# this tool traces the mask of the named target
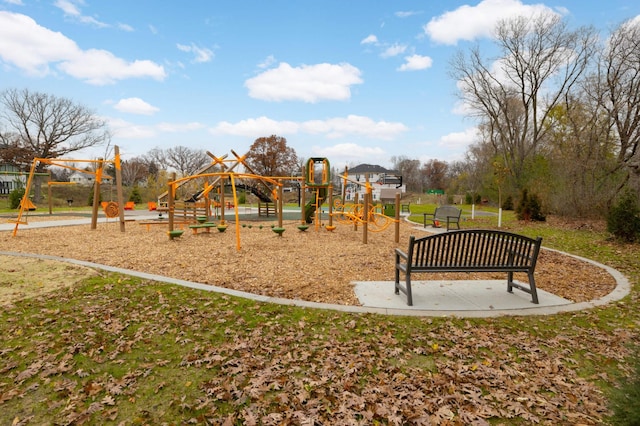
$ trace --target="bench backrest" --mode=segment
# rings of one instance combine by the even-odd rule
[[[461,210],[455,207],[451,206],[442,206],[438,207],[437,206],[433,216],[438,219],[442,219],[446,220],[447,217],[454,217],[459,219],[461,215]]]
[[[503,231],[491,230],[462,230],[433,235],[417,239],[412,236],[409,243],[408,258],[411,267],[450,270],[463,270],[468,269],[494,271],[504,271],[517,269],[521,271],[533,271],[541,245],[542,238],[533,239],[528,237]]]

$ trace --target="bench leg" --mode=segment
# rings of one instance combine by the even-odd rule
[[[406,287],[407,303],[408,307],[413,305],[412,295],[411,284],[411,278],[410,274],[406,274]]]
[[[507,276],[508,282],[507,291],[512,293],[514,287],[531,294],[532,298],[532,303],[539,304],[539,298],[538,300],[537,290],[533,273],[528,273],[529,285],[529,289],[524,286],[513,282],[513,272],[508,272],[508,278]]]

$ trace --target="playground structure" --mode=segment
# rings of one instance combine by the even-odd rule
[[[347,166],[342,177],[343,182],[342,189],[343,189],[342,198],[338,198],[332,203],[335,210],[331,215],[335,217],[338,223],[352,225],[356,231],[359,225],[362,225],[363,237],[363,243],[367,244],[368,236],[368,232],[381,232],[387,229],[392,223],[396,223],[395,232],[395,241],[399,242],[400,198],[399,194],[396,194],[395,205],[395,218],[392,218],[385,214],[383,205],[376,205],[373,203],[372,188],[368,174],[365,174],[365,182],[363,183],[349,179]],[[365,194],[361,203],[359,204],[358,193],[355,194],[355,203],[346,204],[341,201],[346,199],[345,192],[347,185],[347,181],[365,187]]]
[[[96,160],[74,159],[66,159],[34,158],[30,170],[25,188],[25,192],[20,203],[20,208],[15,224],[13,235],[15,237],[18,231],[19,225],[28,225],[25,215],[33,205],[30,201],[29,194],[35,176],[43,173],[36,173],[37,167],[42,164],[52,165],[77,171],[95,176],[94,191],[92,210],[91,229],[95,230],[97,226],[98,213],[100,193],[100,187],[103,177],[111,178],[103,175],[105,162],[114,164],[116,175],[117,195],[118,199],[117,204],[113,203],[110,208],[113,209],[114,204],[118,211],[118,215],[120,219],[120,228],[121,232],[125,232],[125,225],[123,195],[121,183],[121,165],[120,160],[119,147],[115,145],[114,150],[115,155],[113,160],[105,160],[101,158]],[[96,171],[91,171],[81,170],[65,163],[88,163],[96,165]],[[48,182],[49,194],[49,200],[51,200],[51,186],[57,184],[71,184],[67,182]],[[51,204],[49,210],[51,214]]]

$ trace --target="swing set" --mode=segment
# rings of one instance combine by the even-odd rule
[[[119,147],[115,145],[114,150],[115,155],[113,160],[105,160],[101,158],[94,160],[53,159],[49,158],[34,158],[31,167],[24,194],[20,204],[20,208],[12,236],[16,236],[19,225],[28,225],[27,219],[30,203],[29,198],[29,194],[38,165],[49,165],[56,166],[88,174],[95,176],[94,191],[92,210],[91,230],[97,229],[97,223],[100,193],[100,185],[103,178],[104,163],[110,163],[114,165],[116,173],[117,200],[117,206],[120,223],[120,231],[125,232],[125,225],[123,195],[121,180],[121,164],[120,160]],[[79,169],[65,163],[87,163],[96,165],[96,171],[88,171]]]

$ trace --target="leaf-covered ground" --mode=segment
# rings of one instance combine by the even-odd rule
[[[561,231],[542,225],[521,230],[544,237],[547,245],[601,261],[625,273],[635,287],[630,296],[611,305],[590,310],[543,317],[518,317],[466,320],[451,318],[412,318],[354,314],[267,304],[101,272],[78,283],[0,306],[0,424],[95,424],[134,425],[183,424],[274,425],[430,424],[441,425],[586,425],[607,423],[608,397],[620,375],[628,374],[629,344],[640,341],[640,316],[638,292],[640,247],[609,242],[601,232],[571,227]],[[186,269],[206,265],[213,277],[216,273],[215,254],[230,249],[218,235],[200,236],[170,243],[166,238],[150,244],[179,251],[190,243],[203,250],[180,259]],[[144,232],[117,239],[103,236],[100,242],[86,245],[81,256],[114,257],[127,243],[156,241]],[[31,231],[16,240],[23,251],[43,251],[28,238],[46,233]],[[60,239],[57,250],[68,255],[73,243]],[[357,260],[375,272],[376,263],[371,256]],[[42,280],[41,276],[30,277],[26,269],[23,279]],[[588,286],[577,291],[589,295]]]
[[[637,297],[611,308],[551,317],[472,320],[403,318],[348,314],[267,304],[111,275],[87,279],[87,283],[18,302],[12,308],[1,311],[0,384],[0,419],[2,424],[325,424],[479,424],[585,424],[598,424],[607,413],[606,397],[596,383],[612,381],[608,373],[624,360],[625,344],[637,337],[640,323],[630,304],[637,304]]]

